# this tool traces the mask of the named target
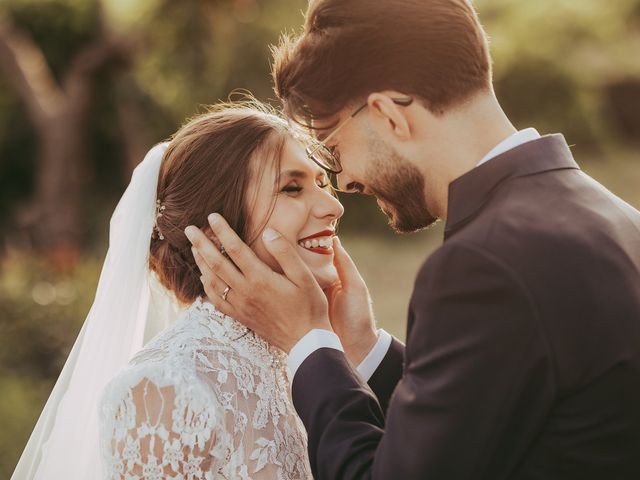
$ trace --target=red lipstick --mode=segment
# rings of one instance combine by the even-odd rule
[[[310,235],[310,236],[299,239],[299,241],[303,241],[308,240],[319,237],[328,236],[333,236],[335,235],[335,231],[327,229],[317,233]]]

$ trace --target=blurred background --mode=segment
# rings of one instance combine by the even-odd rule
[[[269,45],[276,42],[280,32],[300,29],[308,0],[79,0],[0,0],[0,478],[9,478],[90,306],[106,249],[109,218],[135,167],[150,146],[168,136],[187,118],[238,88],[250,89],[259,99],[275,103],[271,87]],[[640,208],[640,0],[535,0],[476,0],[476,4],[491,39],[497,93],[517,128],[535,127],[542,133],[564,132],[582,168],[636,208]],[[370,287],[380,325],[404,339],[405,316],[415,271],[442,239],[442,224],[413,236],[392,235],[384,217],[370,199],[343,197],[347,212],[341,226],[341,236],[358,263]]]

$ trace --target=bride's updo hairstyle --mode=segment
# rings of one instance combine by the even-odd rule
[[[163,158],[158,181],[157,194],[159,214],[157,225],[151,240],[149,266],[157,275],[163,286],[172,291],[180,302],[190,305],[199,295],[205,295],[191,249],[191,245],[184,233],[186,226],[194,225],[210,233],[207,216],[215,212],[220,213],[239,236],[247,243],[251,243],[248,220],[249,210],[255,199],[247,198],[248,187],[253,180],[264,174],[266,167],[272,165],[279,169],[280,157],[287,139],[291,137],[291,131],[286,121],[267,106],[253,100],[248,102],[217,105],[189,121],[173,135]]]

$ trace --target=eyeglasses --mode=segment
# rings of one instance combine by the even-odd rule
[[[340,131],[347,123],[368,106],[368,102],[366,102],[357,109],[339,126],[325,138],[322,142],[316,141],[311,145],[307,146],[305,150],[309,159],[313,161],[322,168],[331,174],[338,174],[342,172],[343,168],[338,158],[336,157],[331,148],[327,147],[326,143]],[[390,98],[394,103],[401,106],[410,106],[414,99],[408,96],[403,98]]]

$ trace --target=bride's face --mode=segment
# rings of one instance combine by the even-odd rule
[[[268,253],[262,239],[262,231],[268,227],[278,231],[296,248],[299,255],[310,269],[322,289],[338,281],[338,275],[333,263],[332,237],[338,220],[344,213],[344,209],[340,202],[332,195],[326,173],[308,158],[301,144],[292,139],[287,139],[282,152],[279,171],[275,171],[275,167],[267,167],[262,175],[255,179],[247,197],[251,202],[250,213],[250,238],[257,238],[250,246],[259,258],[276,271],[283,273],[275,258]]]

